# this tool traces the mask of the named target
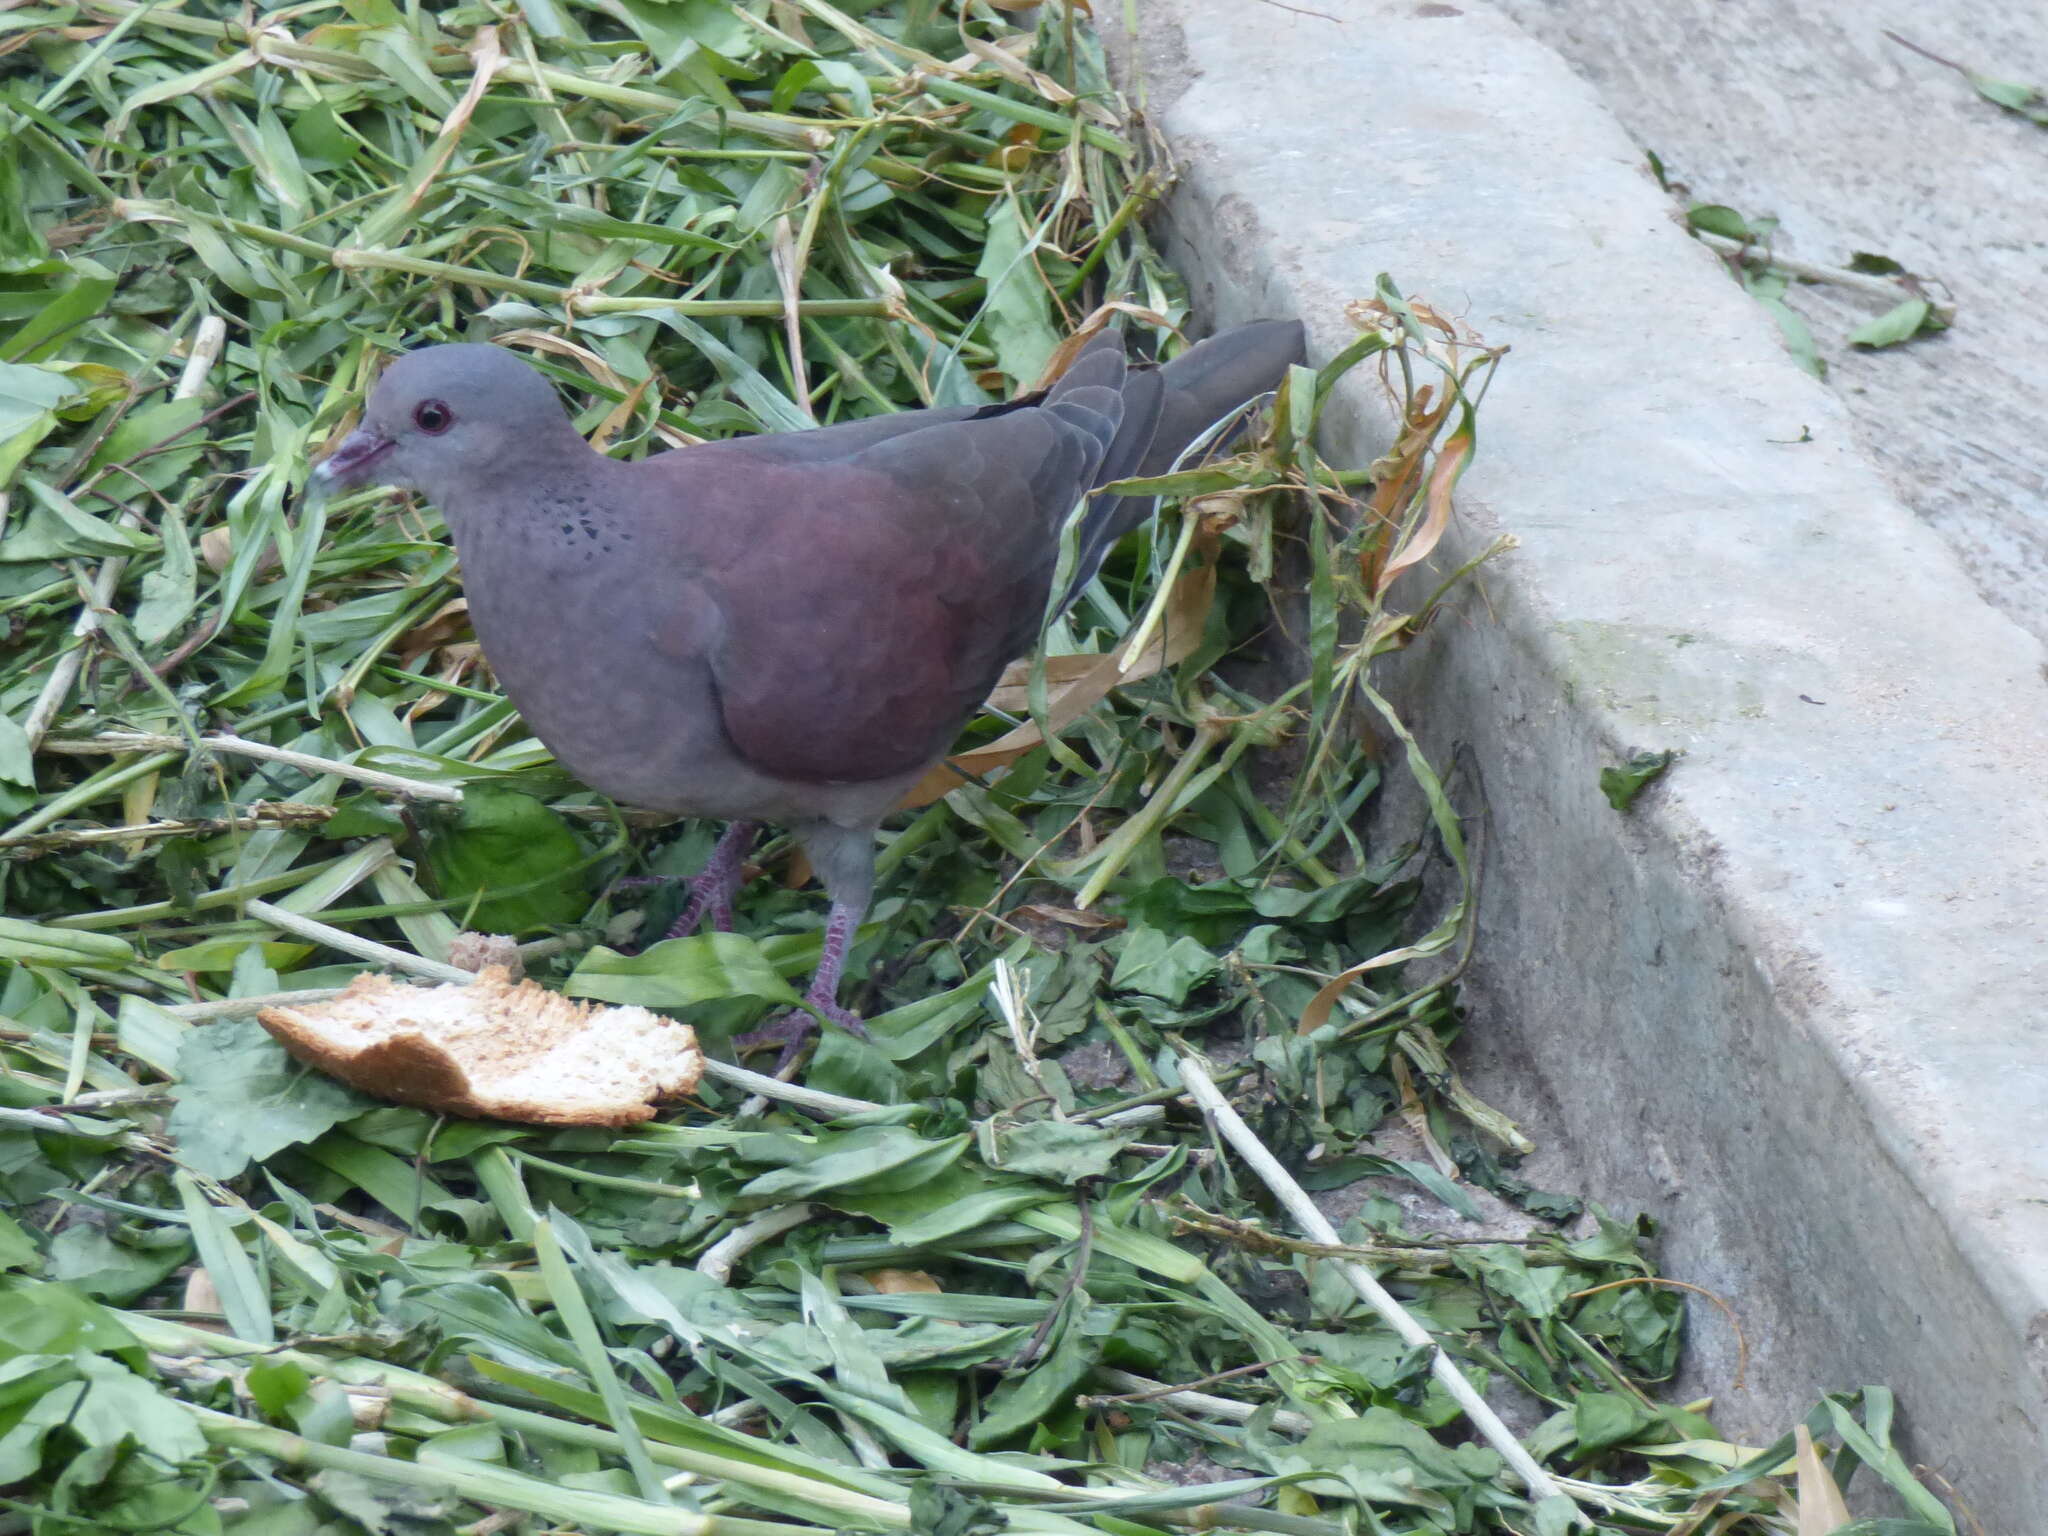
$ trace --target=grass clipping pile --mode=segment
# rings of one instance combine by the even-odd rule
[[[220,0],[27,0],[0,16],[0,1042],[0,1536],[484,1536],[552,1530],[682,1536],[1485,1533],[1832,1531],[1850,1475],[1888,1485],[1910,1513],[1884,1536],[1956,1529],[1894,1449],[1885,1392],[1835,1393],[1778,1444],[1732,1444],[1699,1404],[1666,1400],[1687,1322],[1685,1294],[1655,1275],[1653,1232],[1517,1176],[1523,1133],[1467,1091],[1450,1064],[1477,891],[1450,783],[1372,686],[1372,667],[1427,626],[1463,572],[1430,572],[1496,355],[1387,281],[1353,307],[1354,343],[1284,382],[1254,449],[1149,486],[1176,504],[1121,549],[999,694],[890,830],[845,989],[872,1038],[828,1028],[793,1083],[741,1073],[730,1042],[798,998],[824,915],[783,838],[758,848],[732,931],[663,940],[680,897],[623,878],[693,873],[716,828],[640,830],[553,765],[482,668],[437,512],[381,494],[299,508],[302,480],[397,347],[488,336],[534,357],[608,452],[1001,398],[1035,386],[1070,335],[1113,314],[1169,350],[1187,305],[1141,219],[1172,173],[1109,90],[1082,8],[552,0],[496,9],[354,0],[249,12]],[[512,1026],[519,1059],[439,1074],[455,1013],[366,969],[446,983],[465,930],[516,944],[545,1026]],[[1339,472],[1314,451],[1316,414],[1348,372],[1383,386],[1395,426],[1379,463]],[[704,1074],[670,1112],[641,1118],[687,1071],[595,1089],[687,1018]],[[1418,785],[1426,816],[1372,843],[1358,829],[1384,773]],[[607,1125],[527,1125],[442,1114],[557,1112],[580,1081]],[[432,1107],[388,1104],[309,1068],[270,1037],[388,1096],[398,1055]],[[598,1043],[548,1046],[573,1009],[601,1006]]]
[[[298,1059],[374,1096],[447,1114],[543,1125],[621,1127],[653,1118],[656,1103],[689,1094],[702,1076],[703,1057],[690,1026],[637,1007],[596,1007],[571,1001],[530,981],[513,981],[505,968],[487,965],[473,983],[415,987],[376,975],[360,976],[331,1001],[263,1008],[257,1016],[265,1029]]]

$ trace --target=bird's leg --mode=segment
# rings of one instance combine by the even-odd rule
[[[819,1014],[864,1039],[869,1034],[860,1017],[837,1002],[837,990],[847,954],[864,910],[835,900],[828,918],[820,960],[805,995],[805,1002]],[[773,1075],[779,1075],[818,1031],[816,1017],[806,1008],[794,1008],[774,1018],[760,1028],[734,1040],[734,1051],[741,1056],[771,1046],[782,1047]]]
[[[837,1003],[837,991],[846,958],[862,914],[861,910],[842,902],[834,901],[828,918],[820,960],[806,994],[806,1001],[827,1018],[864,1039],[868,1033],[859,1017]],[[804,1017],[799,1012],[791,1017]]]
[[[756,823],[734,821],[720,838],[702,871],[687,882],[692,892],[691,898],[665,936],[672,939],[693,933],[708,911],[714,929],[721,932],[730,931],[733,925],[733,902],[744,857],[751,847],[756,833]]]
[[[858,1016],[838,1003],[837,994],[845,963],[872,892],[875,826],[871,824],[848,828],[828,823],[810,823],[792,829],[833,896],[819,962],[804,998],[810,1009],[864,1039],[868,1032]],[[817,1031],[816,1017],[807,1009],[793,1009],[733,1043],[741,1054],[773,1044],[783,1048],[775,1071],[782,1072]]]

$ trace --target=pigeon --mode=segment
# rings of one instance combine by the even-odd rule
[[[1194,447],[1219,443],[1304,354],[1300,323],[1267,320],[1225,331],[1160,367],[1129,364],[1118,332],[1099,332],[1049,388],[1002,403],[901,411],[826,427],[699,443],[624,462],[586,444],[548,380],[510,350],[487,344],[435,344],[399,356],[374,385],[359,425],[313,471],[316,496],[379,484],[418,491],[440,508],[456,546],[470,614],[485,656],[528,727],[572,775],[624,805],[729,822],[672,934],[731,923],[732,899],[759,823],[784,826],[807,855],[831,899],[820,960],[805,997],[816,1014],[863,1033],[837,996],[845,957],[872,895],[879,824],[948,749],[1011,661],[1032,647],[1045,620],[1068,520],[1099,485],[1167,473]],[[1153,498],[1094,495],[1081,512],[1065,605],[1089,583],[1116,541],[1153,514]],[[782,1042],[785,1064],[816,1026],[809,1011],[794,1010],[742,1045]]]

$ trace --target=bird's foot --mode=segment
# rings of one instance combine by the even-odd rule
[[[700,874],[682,881],[692,893],[682,911],[662,937],[666,938],[684,937],[696,931],[707,915],[715,932],[733,931],[734,898],[742,880],[745,855],[753,843],[756,829],[753,823],[732,823],[720,838]],[[617,881],[618,889],[640,889],[677,883],[673,876],[634,876]]]
[[[818,1033],[818,1019],[806,1008],[793,1008],[775,1017],[759,1029],[734,1039],[733,1046],[736,1055],[741,1057],[773,1046],[780,1047],[780,1054],[772,1075],[779,1076]],[[827,997],[810,996],[806,1001],[822,1016],[860,1038],[868,1038],[868,1030],[859,1016]]]
[[[708,871],[686,881],[692,894],[681,913],[665,934],[665,938],[685,937],[696,931],[707,915],[715,932],[731,932],[733,927],[732,877],[726,871]]]

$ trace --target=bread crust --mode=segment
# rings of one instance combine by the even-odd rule
[[[691,1026],[638,1008],[615,1008],[571,1000],[528,981],[513,982],[503,967],[490,966],[471,984],[421,988],[374,974],[359,975],[339,996],[320,1004],[262,1009],[258,1021],[292,1056],[373,1096],[458,1116],[545,1125],[624,1127],[652,1118],[658,1101],[692,1092],[701,1076],[704,1061]],[[552,1060],[562,1068],[554,1083],[514,1083]],[[577,1085],[559,1079],[580,1066],[610,1080]]]

